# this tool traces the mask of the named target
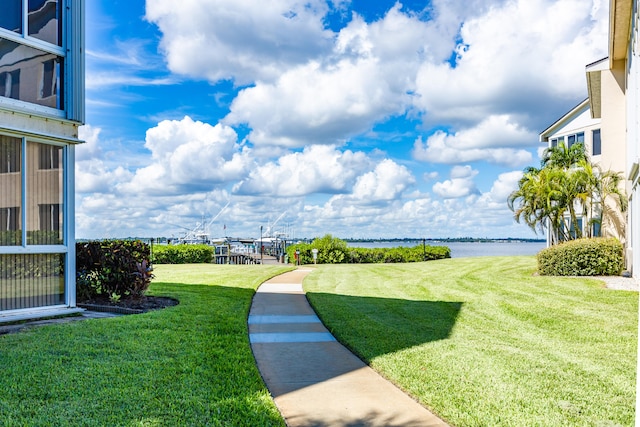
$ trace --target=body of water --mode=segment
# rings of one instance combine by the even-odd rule
[[[483,256],[501,256],[524,255],[534,255],[546,247],[546,242],[441,242],[427,242],[427,245],[436,246],[446,246],[450,248],[452,258]],[[386,241],[364,242],[349,242],[348,245],[353,247],[376,248],[388,248],[401,246],[410,247],[418,245],[422,245],[422,240],[417,241],[393,242]]]

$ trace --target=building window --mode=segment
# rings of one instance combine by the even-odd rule
[[[61,163],[62,157],[61,158],[62,147],[55,146],[51,145],[39,144],[39,169],[42,170],[58,169],[61,167]]]
[[[64,304],[65,300],[64,271],[64,254],[1,254],[0,263],[3,267],[0,271],[0,282],[2,286],[0,290],[0,311],[23,309]]]
[[[21,160],[24,156],[22,139],[0,135],[0,164],[4,173],[0,173],[0,246],[22,246],[26,228],[26,245],[64,245],[64,227],[65,221],[64,206],[64,147],[30,141],[26,142],[26,169],[20,173]],[[22,190],[26,181],[26,195]]]
[[[28,35],[49,43],[60,46],[62,39],[61,35],[62,31],[60,15],[61,4],[60,0],[28,0]]]
[[[40,231],[60,231],[61,225],[60,208],[60,204],[40,204],[39,207]]]
[[[0,246],[17,246],[21,245],[22,239],[21,225],[20,208],[18,207],[2,207],[0,210]]]
[[[0,208],[0,232],[5,231],[15,231],[19,230],[20,211],[20,207],[9,207],[5,208]]]
[[[581,237],[584,233],[583,222],[583,218],[578,216],[577,221],[577,225],[578,229],[577,231],[575,225],[572,220],[571,222],[570,217],[565,217],[563,221],[563,231],[565,235],[568,239],[576,239],[578,236],[578,230],[579,230]]]
[[[20,34],[22,33],[22,0],[2,0],[2,13],[0,13],[0,27]]]
[[[569,148],[573,145],[577,143],[581,143],[584,144],[584,132],[580,132],[580,133],[569,135],[567,137],[567,148]]]
[[[27,146],[27,159],[28,165],[33,165],[27,172],[28,193],[27,204],[28,208],[27,221],[27,245],[56,245],[63,244],[63,230],[64,226],[63,203],[64,192],[63,188],[64,176],[62,147],[28,141]]]
[[[597,129],[592,131],[592,155],[601,155],[601,129]]]
[[[60,88],[62,72],[63,58],[55,54],[14,42],[0,37],[0,96],[7,97],[52,108],[63,109],[63,105]]]
[[[15,70],[13,71],[0,73],[0,96],[2,96],[15,99],[19,99],[20,75],[20,70]]]
[[[550,145],[553,149],[553,147],[557,147],[566,143],[566,147],[569,148],[576,143],[580,143],[584,144],[585,141],[584,136],[584,132],[579,133],[573,134],[565,136],[562,136],[550,139]]]
[[[21,151],[22,139],[10,137],[0,135],[0,174],[20,172],[21,160]],[[6,185],[2,185],[3,189]]]
[[[26,37],[31,37],[58,46],[62,46],[62,30],[61,7],[61,0],[2,0],[2,13],[0,13],[0,28],[8,30]],[[23,28],[23,2],[28,2],[28,16],[27,29]]]
[[[55,60],[50,60],[42,63],[42,75],[40,87],[40,94],[39,92],[40,99],[48,98],[57,94],[58,79],[59,73],[59,63]]]
[[[0,246],[18,246],[22,244],[22,222],[20,214],[22,205],[22,177],[21,173],[22,153],[22,139],[18,138],[0,135]]]

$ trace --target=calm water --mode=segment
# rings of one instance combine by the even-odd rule
[[[441,246],[448,246],[451,250],[451,254],[453,258],[481,256],[498,256],[521,255],[534,255],[546,246],[545,242],[511,242],[507,243],[499,242],[445,242],[441,243],[431,242],[426,245]],[[370,248],[383,247],[387,248],[392,247],[403,246],[408,247],[422,244],[422,241],[392,242],[376,241],[378,242],[349,242],[349,246]]]

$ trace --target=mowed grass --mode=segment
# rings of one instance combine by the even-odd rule
[[[253,292],[262,281],[289,269],[275,266],[159,265],[153,273],[157,276],[150,289],[150,294],[174,297],[181,302],[177,306],[144,314],[92,320],[36,328],[16,334],[0,336],[0,426],[285,426],[265,387],[255,365],[248,340],[247,317]]]
[[[638,309],[638,292],[608,290],[594,279],[535,277],[535,257],[488,257],[452,259],[410,264],[320,266],[303,281],[309,300],[333,334],[373,367],[454,426],[634,426]]]

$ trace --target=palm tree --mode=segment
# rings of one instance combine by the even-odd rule
[[[563,190],[566,186],[566,176],[561,169],[548,167],[540,169],[528,167],[519,182],[519,188],[510,194],[507,201],[509,207],[514,213],[514,217],[517,222],[523,221],[535,231],[539,230],[543,232],[547,229],[552,231],[551,235],[562,239],[566,238],[563,223],[563,219],[566,208],[566,202],[567,196]]]
[[[556,146],[547,148],[543,153],[541,164],[542,167],[559,167],[563,169],[569,169],[584,161],[588,161],[588,157],[585,150],[584,144],[580,143],[574,144],[569,147],[563,142],[561,142]]]
[[[625,221],[624,214],[627,210],[628,206],[628,200],[624,191],[620,189],[620,185],[624,182],[624,178],[621,173],[615,172],[610,170],[604,171],[598,166],[593,166],[594,171],[593,176],[591,204],[597,209],[597,214],[592,216],[592,223],[602,225],[608,224],[617,231],[618,235],[624,235],[625,229]]]
[[[540,196],[539,185],[539,178],[540,170],[533,167],[527,167],[518,183],[518,190],[513,191],[509,196],[507,202],[509,207],[514,213],[514,219],[519,223],[521,219],[530,227],[535,231],[538,226],[542,231],[544,227],[540,213],[542,205]]]
[[[568,148],[562,143],[556,147],[545,149],[540,169],[529,167],[525,169],[517,190],[511,193],[507,201],[509,207],[514,213],[514,217],[517,222],[523,221],[535,231],[549,229],[552,244],[565,240],[583,237],[581,219],[584,214],[591,218],[586,236],[592,236],[592,227],[596,224],[611,224],[622,236],[625,222],[622,213],[626,211],[628,202],[624,194],[619,187],[623,180],[621,174],[610,171],[605,172],[590,162],[582,144],[575,144]],[[568,216],[569,223],[565,224],[565,216]]]

